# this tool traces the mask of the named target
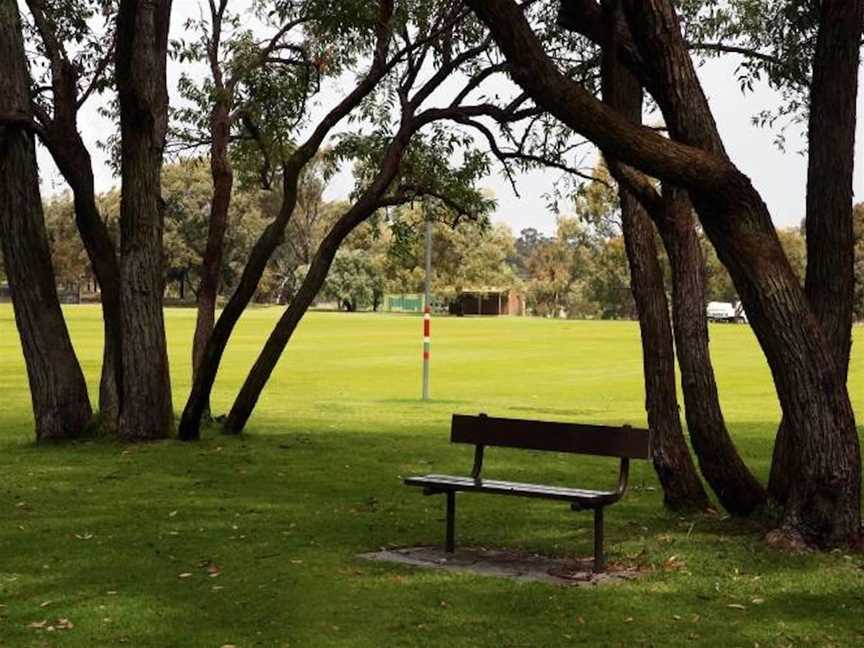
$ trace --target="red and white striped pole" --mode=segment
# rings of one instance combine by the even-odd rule
[[[432,225],[431,221],[427,216],[426,225],[426,268],[425,291],[424,317],[423,328],[423,378],[422,399],[427,402],[430,398],[430,363],[431,341],[431,262],[432,240]]]

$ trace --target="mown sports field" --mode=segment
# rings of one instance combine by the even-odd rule
[[[420,318],[406,316],[312,313],[303,322],[262,398],[245,436],[228,439],[211,430],[200,444],[186,445],[173,441],[130,447],[98,441],[36,449],[25,373],[10,306],[2,305],[0,319],[0,646],[549,646],[586,645],[848,646],[864,644],[864,555],[780,555],[763,545],[761,525],[708,514],[680,516],[663,511],[655,477],[647,464],[636,466],[626,498],[606,513],[609,560],[643,566],[645,579],[608,588],[572,588],[363,563],[356,554],[385,546],[440,542],[443,503],[400,485],[399,475],[469,470],[471,448],[448,447],[449,415],[456,412],[634,425],[645,424],[638,326],[628,322],[573,322],[530,319],[436,319],[433,324],[432,403],[420,403]],[[590,555],[591,515],[572,513],[562,504],[466,495],[460,505],[457,531],[460,542],[556,555]],[[713,326],[712,349],[727,421],[748,463],[765,478],[779,412],[767,368],[748,326]],[[609,485],[617,473],[614,462],[501,451],[487,453],[488,475],[582,486]],[[240,325],[223,364],[213,403],[214,413],[226,410],[280,309],[251,310]],[[98,306],[65,309],[74,341],[95,398],[101,352],[101,321]],[[193,310],[167,311],[175,408],[182,407],[189,384]],[[864,328],[856,329],[849,389],[860,418],[864,417]]]

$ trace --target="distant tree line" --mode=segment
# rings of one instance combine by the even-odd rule
[[[558,215],[555,230],[550,236],[528,227],[516,235],[506,226],[481,220],[440,221],[433,236],[433,291],[442,297],[453,296],[463,289],[494,288],[515,290],[525,296],[530,315],[576,319],[636,319],[638,315],[632,292],[614,182],[601,168],[595,173],[600,180],[586,184],[574,202],[570,215]],[[346,240],[334,259],[319,299],[349,311],[380,308],[385,293],[422,293],[425,277],[422,209],[404,206],[361,225]],[[206,160],[188,159],[164,166],[161,190],[166,204],[164,243],[165,297],[173,303],[196,303],[209,218],[210,172]],[[271,257],[261,277],[254,300],[260,303],[288,303],[302,282],[315,249],[346,203],[324,200],[327,183],[320,164],[300,180],[305,199],[289,226],[289,236]],[[232,197],[219,276],[219,297],[224,298],[236,285],[257,234],[277,210],[278,192],[240,186]],[[64,193],[45,202],[45,219],[58,288],[98,294],[98,281],[74,225],[74,200]],[[699,232],[705,262],[707,301],[739,301],[735,286],[711,245]],[[855,318],[864,320],[864,203],[855,207],[856,272]],[[798,277],[806,275],[806,231],[799,227],[777,229],[783,249]],[[96,197],[113,239],[118,242],[119,191],[113,190]],[[667,293],[672,293],[671,270],[665,253],[660,258]]]

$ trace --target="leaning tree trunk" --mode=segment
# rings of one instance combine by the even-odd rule
[[[413,135],[424,123],[403,119],[403,123],[386,150],[378,175],[363,194],[333,225],[319,246],[302,284],[270,335],[244,383],[232,407],[224,426],[226,433],[239,434],[243,430],[271,374],[296,328],[324,284],[336,253],[344,240],[358,225],[372,216],[381,205],[381,201],[397,174],[405,151]]]
[[[795,470],[784,512],[780,536],[791,542],[833,546],[857,542],[861,532],[860,493],[860,446],[841,360],[835,358],[831,337],[820,325],[780,245],[769,212],[747,178],[731,176],[725,195],[691,186],[691,196],[707,234],[734,281],[771,368],[786,423],[791,431],[788,446],[795,451],[791,464]],[[711,112],[684,42],[677,14],[670,0],[624,0],[631,32],[647,68],[648,83],[663,113],[672,138],[728,159]],[[860,11],[856,28],[860,35]]]
[[[656,220],[669,258],[672,274],[674,331],[689,435],[702,473],[724,508],[734,515],[748,515],[761,508],[766,498],[765,490],[740,457],[725,425],[710,355],[708,328],[705,307],[705,265],[703,253],[697,234],[689,198],[684,191],[665,184],[660,216]]]
[[[71,122],[55,115],[54,120],[45,126],[42,138],[73,193],[76,224],[95,275],[100,288],[104,335],[102,371],[100,381],[99,404],[100,416],[103,427],[109,431],[116,432],[119,420],[122,377],[121,355],[120,273],[115,246],[96,204],[91,158],[76,129],[74,115]]]
[[[694,465],[682,431],[678,405],[673,338],[662,272],[658,258],[653,225],[643,207],[623,185],[619,185],[622,226],[631,279],[631,287],[637,309],[642,341],[644,373],[648,421],[652,434],[652,460],[664,493],[664,504],[673,509],[706,509],[709,502]],[[606,47],[602,61],[602,86],[604,102],[627,116],[637,124],[642,120],[642,88],[632,75],[618,63],[614,47]],[[609,27],[617,22],[617,11],[614,6],[604,6]],[[608,159],[610,167],[616,167],[615,159]],[[609,28],[610,37],[614,35],[614,29]]]
[[[92,183],[89,191],[73,191],[77,226],[100,287],[104,337],[102,366],[99,396],[99,410],[102,427],[113,434],[118,431],[122,389],[122,336],[120,306],[120,283],[119,266],[114,245],[102,220],[92,193]]]
[[[814,61],[810,105],[806,222],[807,267],[805,290],[810,305],[826,333],[834,353],[839,379],[846,381],[850,355],[855,286],[854,263],[853,180],[861,33],[864,20],[864,0],[824,0]],[[777,433],[768,491],[775,501],[785,504],[798,470],[797,455],[788,421],[784,418]]]
[[[265,229],[252,248],[236,289],[227,302],[213,328],[200,356],[192,387],[180,421],[179,435],[182,440],[197,440],[200,436],[201,420],[208,406],[211,392],[226,347],[236,325],[255,293],[271,256],[284,240],[285,230],[296,206],[299,178],[306,165],[314,158],[330,131],[371,93],[387,72],[386,60],[390,39],[389,25],[393,9],[392,2],[383,0],[380,4],[375,53],[369,72],[343,100],[324,117],[307,140],[298,147],[282,167],[283,183],[283,200],[278,215]]]
[[[215,314],[226,231],[233,184],[233,173],[228,156],[228,146],[230,138],[230,123],[229,108],[224,100],[217,99],[210,118],[211,142],[211,173],[213,185],[207,243],[201,267],[201,279],[198,293],[196,326],[193,341],[193,383],[201,364],[207,343],[212,333],[215,321]],[[210,410],[208,393],[204,405],[205,416]]]
[[[641,55],[633,59],[638,77],[659,103],[673,139],[669,140],[644,127],[638,127],[601,104],[584,88],[562,74],[546,54],[515,0],[465,0],[491,30],[508,61],[513,78],[541,107],[624,163],[631,165],[661,180],[688,189],[706,233],[734,281],[770,367],[784,414],[794,425],[794,444],[803,458],[784,514],[782,531],[787,538],[825,547],[851,544],[860,538],[860,451],[854,417],[845,383],[839,380],[831,348],[782,249],[767,208],[750,181],[728,159],[683,40],[674,7],[666,0],[623,0],[626,12]]]
[[[636,302],[642,340],[647,412],[649,425],[652,432],[652,455],[654,466],[663,488],[665,504],[673,509],[689,508],[704,509],[709,506],[709,501],[697,473],[683,434],[679,414],[672,329],[669,320],[669,311],[654,236],[654,230],[649,218],[637,201],[624,190],[620,190],[622,225],[630,270],[632,291]]]
[[[73,193],[76,225],[100,288],[104,333],[103,358],[99,397],[100,416],[102,428],[116,433],[120,408],[121,355],[120,304],[120,273],[115,246],[96,203],[91,157],[78,131],[77,117],[80,108],[79,71],[71,62],[57,32],[57,26],[43,0],[26,0],[46,56],[50,64],[53,114],[49,114],[47,110],[36,109],[36,116],[41,125],[40,138],[50,152],[57,166]]]
[[[167,38],[171,5],[171,0],[120,0],[117,28],[116,79],[120,106],[122,191],[120,221],[121,227],[121,325],[123,334],[122,355],[122,406],[119,429],[120,436],[128,440],[147,440],[167,437],[171,431],[173,416],[162,301],[164,287],[162,242],[164,213],[160,181],[168,114],[168,99],[166,83]]]
[[[0,76],[0,231],[5,269],[11,291],[15,316],[27,369],[36,426],[37,441],[61,440],[77,437],[83,432],[92,415],[86,384],[71,342],[58,299],[40,196],[30,102],[30,78],[26,60],[22,32],[22,25],[15,0],[0,0],[0,63],[4,71]]]

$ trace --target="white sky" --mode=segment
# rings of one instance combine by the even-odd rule
[[[733,58],[714,60],[700,68],[700,76],[728,150],[733,160],[744,173],[748,174],[770,208],[775,224],[779,226],[798,225],[804,213],[806,171],[806,158],[800,154],[803,144],[799,130],[788,131],[786,152],[780,151],[774,144],[776,132],[755,127],[750,120],[754,114],[777,105],[780,98],[765,85],[757,86],[754,93],[743,95],[738,91]],[[537,171],[520,176],[518,184],[520,197],[515,196],[507,179],[496,173],[486,179],[484,186],[492,191],[498,201],[498,209],[492,220],[509,224],[516,235],[521,228],[532,227],[547,233],[554,232],[555,215],[548,210],[545,195],[561,172],[553,171]],[[80,128],[94,160],[97,191],[103,191],[118,183],[106,163],[104,154],[95,144],[113,128],[110,123],[98,115],[96,102],[91,100],[84,108],[80,121]],[[48,155],[42,150],[40,157],[44,190],[48,195],[63,191],[65,186]],[[172,37],[177,37],[187,17],[198,14],[198,3],[194,0],[175,0],[172,21]],[[351,174],[346,171],[335,178],[328,191],[327,199],[345,198],[352,188]],[[864,172],[861,168],[864,140],[859,128],[856,169],[854,186],[857,200],[864,192]],[[345,90],[334,87],[325,89],[321,96],[321,111],[326,110]],[[169,62],[169,89],[173,92],[179,73],[177,66]],[[249,0],[237,0],[235,6],[243,4]],[[859,98],[859,112],[864,109]]]

